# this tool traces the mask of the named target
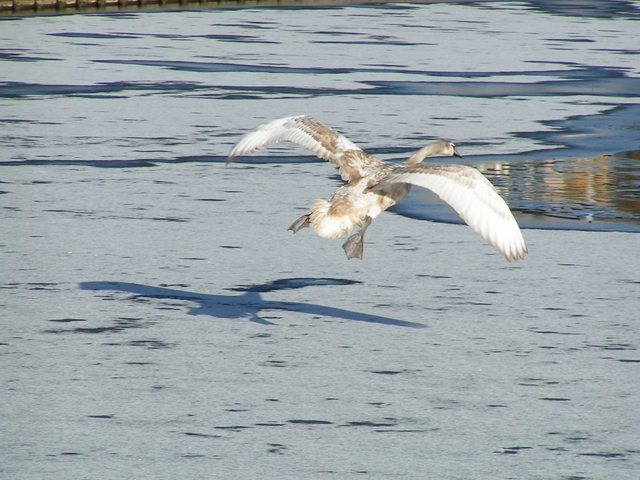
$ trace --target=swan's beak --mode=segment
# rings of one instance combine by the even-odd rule
[[[459,158],[462,158],[462,154],[461,156],[455,149],[454,147],[454,150],[453,155]]]

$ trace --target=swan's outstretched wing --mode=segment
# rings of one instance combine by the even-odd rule
[[[476,169],[468,166],[447,164],[420,164],[404,168],[397,168],[369,191],[384,191],[385,184],[408,183],[430,189],[451,206],[472,229],[502,253],[508,261],[522,259],[528,250],[519,227],[508,206],[490,182]]]
[[[227,165],[235,157],[245,155],[269,145],[284,141],[292,142],[302,146],[314,152],[318,157],[329,161],[339,167],[342,178],[346,181],[356,181],[363,177],[366,171],[382,163],[381,161],[368,155],[345,137],[319,121],[312,117],[303,115],[287,117],[275,120],[257,127],[244,136],[232,149],[227,159]]]

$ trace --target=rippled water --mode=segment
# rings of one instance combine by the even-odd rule
[[[637,2],[569,1],[351,5],[307,8],[261,8],[9,17],[0,22],[0,478],[243,478],[623,479],[636,480],[640,466],[639,301],[638,236],[639,227],[639,42]],[[466,227],[409,220],[400,215],[382,214],[368,232],[363,261],[347,261],[339,244],[304,230],[295,235],[285,230],[317,196],[327,196],[340,181],[333,167],[293,145],[275,146],[224,166],[227,152],[244,132],[263,121],[300,112],[314,115],[378,157],[398,162],[435,137],[454,139],[465,161],[486,173],[517,213],[530,251],[522,262],[510,263]],[[417,187],[394,211],[407,216],[454,223],[458,217]]]
[[[606,10],[592,2],[560,6],[553,2],[534,3],[440,4],[424,5],[394,4],[297,8],[115,13],[111,14],[4,18],[0,35],[0,167],[96,165],[120,168],[170,162],[221,162],[241,133],[267,119],[298,113],[310,113],[341,131],[368,152],[387,159],[403,159],[433,137],[455,139],[467,163],[475,165],[493,179],[525,227],[640,231],[639,51],[638,8],[633,2],[615,2]],[[457,223],[457,215],[422,192],[415,192],[394,211],[414,217]],[[291,147],[263,152],[245,162],[305,162],[314,159]]]

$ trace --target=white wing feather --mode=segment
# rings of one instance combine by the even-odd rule
[[[508,261],[522,259],[527,251],[527,247],[519,227],[508,206],[489,181],[476,168],[460,165],[436,164],[420,164],[404,168],[397,169],[372,188],[373,192],[384,189],[384,184],[405,183],[415,184],[433,191],[443,200],[449,204],[472,229],[502,253]]]
[[[319,157],[335,164],[340,165],[343,152],[351,150],[360,151],[362,150],[342,135],[310,116],[302,115],[278,119],[257,127],[244,136],[233,148],[228,157],[227,164],[235,157],[245,155],[269,145],[285,141],[293,142],[310,150]]]

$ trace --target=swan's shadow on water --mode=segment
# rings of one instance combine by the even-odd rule
[[[239,295],[220,295],[199,293],[183,290],[122,282],[96,281],[79,283],[80,290],[125,292],[134,294],[135,298],[148,298],[184,300],[198,305],[189,308],[188,315],[207,315],[218,318],[234,319],[245,318],[261,324],[275,325],[259,315],[264,310],[279,310],[349,320],[416,328],[425,328],[423,324],[333,307],[309,303],[272,301],[263,299],[260,293],[280,290],[302,288],[312,286],[347,285],[361,283],[353,280],[322,278],[288,278],[265,284],[237,287],[228,290],[245,292]]]

